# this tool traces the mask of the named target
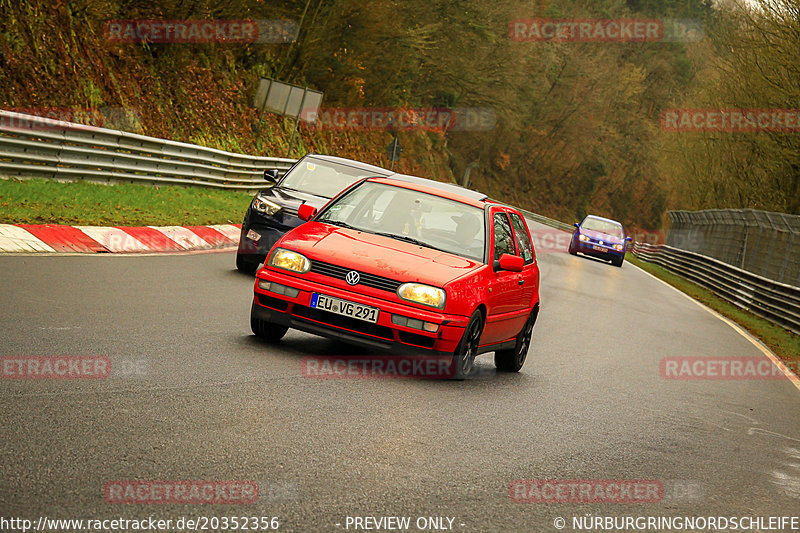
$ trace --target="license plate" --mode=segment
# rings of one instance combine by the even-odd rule
[[[321,294],[313,293],[311,300],[310,307],[361,320],[372,323],[377,323],[379,312],[378,308],[371,307]]]
[[[252,229],[247,232],[246,236],[251,240],[256,241],[260,240],[261,235]]]
[[[598,251],[606,251],[606,249],[600,246],[594,245],[592,247],[593,250]]]

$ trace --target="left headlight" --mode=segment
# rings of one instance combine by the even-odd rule
[[[579,240],[583,242],[589,242],[589,237],[585,235],[581,234],[579,236]]]
[[[446,294],[443,289],[417,283],[406,283],[397,288],[397,293],[400,298],[404,300],[429,306],[441,309],[445,307]]]
[[[303,255],[296,252],[280,248],[276,248],[271,254],[267,265],[293,272],[301,273],[305,273],[309,271],[311,266],[310,260]]]
[[[273,215],[280,211],[282,208],[280,205],[265,198],[260,196],[256,196],[253,200],[251,205],[253,209],[261,213],[269,215]]]

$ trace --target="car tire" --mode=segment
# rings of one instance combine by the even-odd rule
[[[236,260],[236,264],[237,270],[244,273],[251,274],[255,274],[256,266],[247,260],[244,254],[237,252]]]
[[[251,330],[256,336],[270,342],[279,342],[288,331],[288,327],[265,321],[251,315]]]
[[[625,256],[613,259],[612,260],[612,264],[617,267],[622,267],[624,261],[624,257]]]
[[[538,313],[538,304],[532,311],[522,329],[517,337],[514,349],[500,350],[496,351],[494,359],[496,368],[502,372],[517,372],[521,369],[525,362],[528,351],[530,347],[530,341],[532,336],[532,332]]]
[[[569,245],[568,252],[571,255],[577,255],[577,252],[574,246],[574,240],[571,240]]]
[[[465,329],[461,340],[453,355],[453,370],[452,379],[458,380],[462,380],[468,377],[472,372],[479,345],[480,338],[482,334],[483,326],[483,316],[480,310],[476,310],[471,316]]]

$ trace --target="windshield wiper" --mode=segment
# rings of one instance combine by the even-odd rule
[[[430,244],[411,237],[385,232],[373,232],[377,235],[383,236],[399,240],[413,244],[425,247],[439,251],[447,253],[454,253],[437,247]]]
[[[317,220],[320,222],[341,227],[358,231],[365,231],[360,228],[350,225],[346,222],[331,220]]]

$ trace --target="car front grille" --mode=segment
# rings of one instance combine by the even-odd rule
[[[362,285],[390,292],[396,292],[402,282],[376,275],[358,271],[360,278],[359,285]],[[312,261],[310,272],[337,279],[344,280],[346,276],[352,269],[320,261]]]

